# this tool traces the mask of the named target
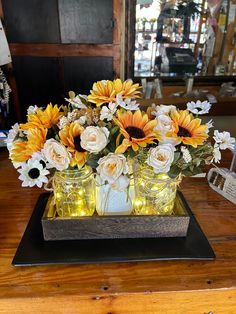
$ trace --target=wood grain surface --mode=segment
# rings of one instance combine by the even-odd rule
[[[11,262],[41,190],[36,188],[22,188],[16,171],[9,162],[6,150],[1,148],[0,153],[0,295],[0,313],[8,314],[49,313],[126,314],[133,313],[137,314],[156,313],[179,314],[211,313],[218,314],[236,314],[236,206],[231,203],[210,189],[204,178],[185,178],[181,186],[182,191],[198,221],[215,251],[216,257],[215,261],[177,261],[143,262],[87,265],[24,267],[13,268]]]

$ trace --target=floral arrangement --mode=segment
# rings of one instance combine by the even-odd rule
[[[205,165],[214,162],[219,162],[221,155],[220,150],[234,147],[235,139],[227,132],[220,132],[216,130],[213,137],[214,143],[210,142],[209,131],[212,126],[212,121],[204,124],[199,116],[208,112],[211,106],[209,102],[188,102],[186,110],[178,110],[175,106],[153,105],[144,112],[137,101],[141,96],[140,86],[129,80],[123,82],[119,79],[111,81],[107,80],[94,83],[89,95],[77,95],[73,92],[69,92],[69,98],[64,99],[69,103],[59,107],[50,103],[45,109],[34,106],[28,107],[27,122],[23,124],[16,123],[9,132],[7,142],[10,158],[14,166],[20,174],[19,178],[22,182],[22,186],[36,186],[41,187],[46,184],[55,171],[62,171],[68,169],[80,169],[86,165],[91,166],[97,174],[101,183],[109,184],[116,189],[121,190],[129,186],[130,178],[129,160],[135,157],[144,165],[151,167],[156,174],[166,173],[171,177],[176,177],[180,174],[188,176],[200,173]]]

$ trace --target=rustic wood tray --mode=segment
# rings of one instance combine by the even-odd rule
[[[93,239],[135,238],[171,237],[181,237],[186,236],[189,224],[190,217],[178,193],[177,195],[172,215],[152,215],[104,216],[99,216],[95,214],[90,217],[62,217],[56,216],[56,211],[55,206],[52,206],[51,197],[48,201],[42,219],[42,223],[44,240],[70,240]]]
[[[186,237],[150,238],[116,239],[77,240],[44,241],[41,220],[49,197],[48,193],[42,194],[39,198],[12,262],[12,265],[17,266],[51,265],[60,264],[77,264],[100,263],[123,262],[143,261],[174,260],[192,259],[193,260],[211,260],[215,258],[214,252],[196,220],[182,194],[179,191],[179,196],[183,202],[186,209],[190,217],[190,221],[188,231]]]

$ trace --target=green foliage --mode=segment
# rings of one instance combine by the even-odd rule
[[[185,176],[190,176],[195,175],[202,172],[203,168],[212,157],[213,149],[213,148],[210,143],[207,143],[207,144],[199,146],[196,148],[189,146],[187,147],[192,158],[191,162],[186,163],[183,158],[183,155],[180,150],[180,147],[176,148],[178,149],[175,153],[174,160],[172,164],[171,168],[168,174],[172,177],[175,177],[181,173]]]

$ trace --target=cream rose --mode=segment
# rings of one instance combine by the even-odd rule
[[[167,173],[170,169],[170,167],[174,159],[174,156],[175,148],[173,145],[169,144],[162,144],[158,146],[149,150],[149,153],[147,163],[152,167],[153,167],[155,173]]]
[[[155,130],[157,130],[161,131],[161,133],[165,135],[166,132],[172,131],[172,120],[169,116],[163,114],[159,115],[156,119],[157,119],[157,127],[156,125]]]
[[[108,155],[104,157],[99,159],[98,164],[99,165],[96,170],[100,177],[103,182],[106,181],[111,184],[115,182],[122,174],[124,174],[128,173],[128,165],[126,159],[124,155],[120,154],[109,153]]]
[[[108,143],[109,132],[107,128],[103,127],[88,126],[85,129],[81,134],[80,138],[81,140],[81,147],[86,150],[92,153],[97,153],[104,149]]]
[[[50,139],[45,142],[42,152],[46,160],[50,165],[50,166],[54,167],[59,171],[67,169],[69,165],[70,161],[70,157],[65,147],[54,139]]]

